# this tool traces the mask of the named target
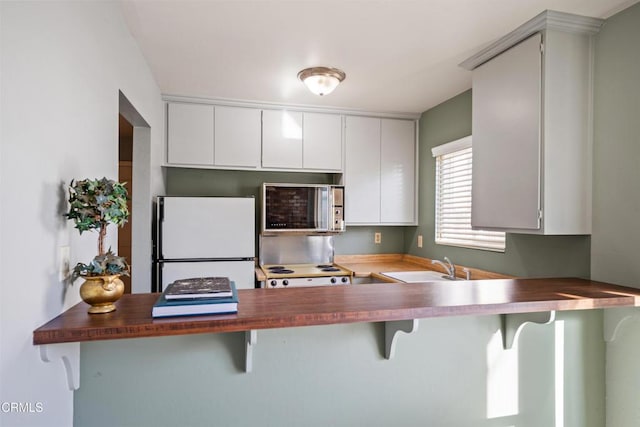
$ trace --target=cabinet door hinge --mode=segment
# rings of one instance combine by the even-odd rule
[[[540,220],[542,220],[542,215],[543,213],[541,209],[539,209],[538,212],[538,220],[542,221]]]
[[[540,52],[543,53],[544,53],[544,42],[540,42]]]

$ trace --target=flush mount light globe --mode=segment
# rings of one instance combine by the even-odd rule
[[[335,68],[325,67],[312,67],[303,70],[298,73],[298,77],[307,87],[312,93],[321,96],[329,94],[337,87],[339,83],[345,79],[346,75],[343,71]]]

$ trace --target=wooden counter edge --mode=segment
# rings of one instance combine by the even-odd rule
[[[151,307],[158,294],[142,294],[126,295],[117,304],[124,301],[124,311],[110,322],[87,323],[86,304],[80,303],[34,331],[33,345],[129,338],[137,338],[204,333],[238,332],[251,330],[366,322],[377,322],[450,316],[506,314],[548,311],[580,310],[603,308],[640,306],[640,290],[579,279],[556,279],[550,278],[497,281],[486,281],[487,285],[514,282],[533,282],[536,287],[522,290],[528,295],[539,286],[556,286],[566,284],[553,291],[554,297],[549,297],[549,289],[541,291],[544,300],[533,294],[529,299],[516,298],[503,302],[437,305],[429,304],[423,305],[381,306],[377,304],[365,305],[355,304],[351,307],[345,307],[340,303],[322,310],[305,310],[305,303],[299,311],[277,310],[273,312],[264,308],[265,303],[273,302],[276,290],[244,290],[248,303],[247,312],[240,315],[216,315],[155,319],[151,318]],[[391,292],[397,296],[398,285],[371,284],[358,286],[357,296],[369,293],[367,297],[385,298]],[[280,302],[297,301],[306,290],[303,289],[276,297]],[[422,294],[421,284],[403,284],[409,295]],[[341,295],[340,287],[319,292],[318,298],[326,300],[327,293]],[[586,285],[585,291],[574,295],[576,285]],[[126,307],[131,307],[129,315]],[[283,292],[295,291],[291,289]]]
[[[334,313],[320,313],[301,314],[292,319],[281,319],[274,321],[268,321],[257,319],[240,322],[225,322],[220,319],[201,320],[212,316],[196,316],[199,320],[184,320],[171,324],[161,325],[151,328],[147,325],[119,326],[87,329],[80,333],[67,333],[63,330],[40,331],[35,330],[33,334],[33,345],[40,345],[70,342],[86,342],[119,339],[145,338],[209,333],[245,332],[251,330],[275,329],[295,327],[378,322],[456,316],[511,314],[551,311],[569,311],[623,307],[636,307],[640,305],[629,300],[620,298],[596,304],[586,300],[552,302],[539,301],[457,307],[429,307],[388,310],[379,310],[370,312]]]

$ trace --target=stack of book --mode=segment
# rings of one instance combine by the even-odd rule
[[[207,277],[203,278],[193,278],[177,280],[168,286],[153,306],[152,317],[163,317],[231,313],[237,313],[238,298],[235,283],[226,277]]]

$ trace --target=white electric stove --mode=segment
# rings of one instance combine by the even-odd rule
[[[265,288],[302,287],[309,286],[340,285],[346,285],[351,284],[351,272],[335,264],[282,264],[274,265],[262,265],[261,267],[266,277],[264,284]]]

